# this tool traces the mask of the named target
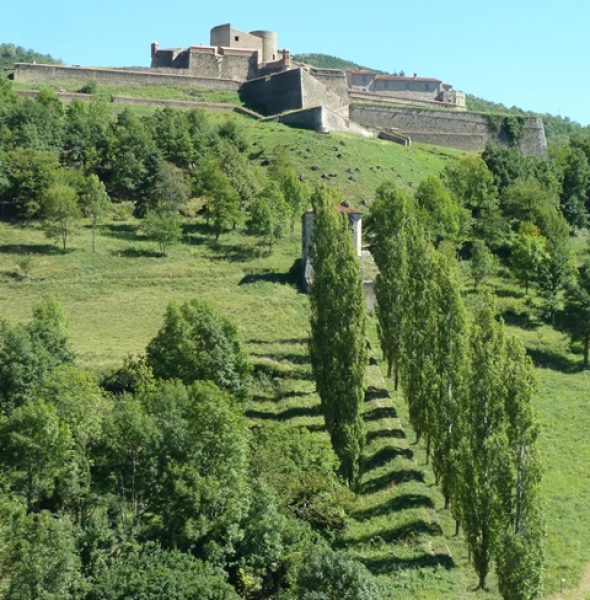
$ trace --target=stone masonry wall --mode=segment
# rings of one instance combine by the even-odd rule
[[[226,79],[233,79],[241,82],[245,80],[256,76],[258,68],[257,53],[230,53],[230,51],[221,54],[215,53],[205,53],[199,48],[190,48],[190,54],[189,69],[191,74],[195,76]]]
[[[303,96],[302,72],[299,68],[246,82],[240,88],[241,97],[248,107],[265,115],[273,115],[286,111],[299,109],[303,107]]]
[[[15,64],[14,81],[25,82],[40,82],[48,80],[93,80],[105,84],[117,84],[139,86],[166,85],[177,86],[188,86],[206,90],[227,91],[238,91],[241,82],[227,79],[199,77],[186,75],[155,72],[151,69],[141,70],[110,69],[96,68],[83,68],[55,65]]]
[[[349,103],[349,90],[347,77],[344,71],[336,69],[320,69],[311,67],[308,72],[324,84],[328,89],[340,97],[344,102]]]
[[[507,140],[490,130],[486,117],[478,114],[435,111],[426,111],[368,106],[353,104],[350,108],[350,118],[361,125],[375,129],[396,128],[407,134],[415,141],[440,145],[472,151],[482,151],[488,141],[507,146]],[[546,156],[547,146],[542,120],[538,118],[528,118],[525,123],[519,148],[527,155]]]
[[[321,81],[306,71],[301,69],[302,95],[302,108],[308,108],[318,106],[322,106],[343,116],[348,117],[348,102],[338,94],[332,91]]]

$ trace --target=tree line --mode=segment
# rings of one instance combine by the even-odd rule
[[[90,219],[94,232],[112,210],[131,202],[134,215],[144,219],[145,232],[158,243],[162,254],[181,237],[181,217],[190,198],[202,198],[202,212],[216,239],[224,232],[243,225],[271,251],[276,241],[291,231],[309,199],[309,189],[299,179],[287,154],[279,151],[266,171],[252,164],[246,154],[247,145],[236,122],[229,119],[217,125],[204,111],[159,109],[149,116],[140,117],[127,108],[114,117],[107,103],[101,100],[85,103],[76,101],[64,106],[52,92],[43,89],[35,99],[18,98],[7,79],[0,79],[0,217],[23,223],[40,219],[49,237],[56,238],[64,251],[82,216]]]
[[[533,366],[521,343],[507,334],[495,311],[493,299],[489,292],[483,295],[471,317],[464,304],[454,259],[435,249],[430,236],[416,217],[418,208],[416,201],[391,185],[384,185],[379,190],[371,215],[374,255],[380,270],[375,286],[380,339],[383,352],[395,381],[399,379],[409,410],[409,418],[418,439],[425,438],[426,452],[448,507],[463,530],[480,586],[484,589],[492,558],[495,562],[501,594],[508,599],[539,597],[541,586],[543,524],[539,493],[541,470],[537,444],[538,428],[530,402],[535,389]]]
[[[243,349],[235,325],[208,303],[197,299],[168,306],[160,332],[148,343],[144,357],[131,358],[99,380],[78,365],[68,337],[66,316],[55,300],[46,299],[35,308],[31,321],[18,325],[0,324],[0,597],[8,599],[63,598],[97,600],[164,597],[179,600],[287,597],[312,600],[322,588],[329,598],[376,600],[381,594],[371,574],[345,552],[332,550],[330,543],[343,524],[352,499],[336,473],[337,460],[328,441],[305,430],[248,425],[243,406],[259,376]]]

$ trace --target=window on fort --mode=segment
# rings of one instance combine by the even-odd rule
[[[234,41],[239,42],[239,36],[234,36]]]

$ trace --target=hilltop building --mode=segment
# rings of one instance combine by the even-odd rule
[[[277,47],[278,37],[276,33],[271,31],[255,31],[248,33],[237,30],[230,23],[214,27],[210,32],[210,46],[197,45],[186,48],[175,48],[161,49],[156,41],[151,44],[151,68],[160,70],[167,69],[194,76],[236,80],[242,82],[268,74],[283,71],[291,68],[291,56],[288,50],[279,51]]]
[[[376,94],[401,100],[439,102],[460,109],[466,110],[466,99],[464,93],[452,90],[452,86],[438,79],[418,77],[415,73],[413,77],[386,75],[363,69],[351,70],[347,72],[348,82],[350,91],[359,93]]]
[[[261,30],[242,32],[228,23],[211,28],[209,46],[197,45],[184,48],[160,48],[157,42],[151,44],[151,66],[147,68],[103,68],[57,65],[15,64],[14,79],[20,82],[40,82],[48,80],[94,80],[99,84],[137,86],[162,85],[212,91],[238,92],[249,116],[253,118],[266,117],[292,126],[326,132],[341,131],[369,137],[377,137],[408,146],[415,141],[480,153],[489,142],[507,146],[517,146],[525,155],[546,156],[547,146],[542,119],[535,117],[500,117],[495,121],[484,115],[466,112],[465,94],[452,89],[451,85],[435,78],[386,75],[363,69],[350,71],[318,68],[294,61],[288,49],[279,50],[277,33]],[[506,119],[519,119],[518,127]]]

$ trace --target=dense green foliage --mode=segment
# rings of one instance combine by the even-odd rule
[[[293,56],[294,60],[308,64],[319,68],[340,69],[348,70],[357,69],[368,69],[356,63],[330,55],[319,53],[300,53]],[[377,73],[383,73],[382,71],[374,70]]]
[[[13,68],[15,63],[32,63],[36,62],[42,64],[62,64],[62,61],[54,58],[48,54],[44,54],[9,43],[2,43],[0,46],[0,68],[8,69]]]
[[[179,305],[173,304],[168,307],[163,327],[147,347],[148,362],[157,377],[164,379],[179,379],[187,385],[197,380],[213,380],[221,387],[235,393],[243,391],[248,368],[245,357],[240,344],[235,326],[206,302],[195,300]]]
[[[500,114],[516,117],[533,116],[542,116],[548,143],[551,145],[560,145],[567,144],[572,137],[580,133],[588,131],[588,126],[584,127],[567,117],[548,114],[539,115],[531,111],[527,111],[514,106],[510,108],[500,103],[492,102],[467,93],[467,106],[468,110],[481,113]]]

